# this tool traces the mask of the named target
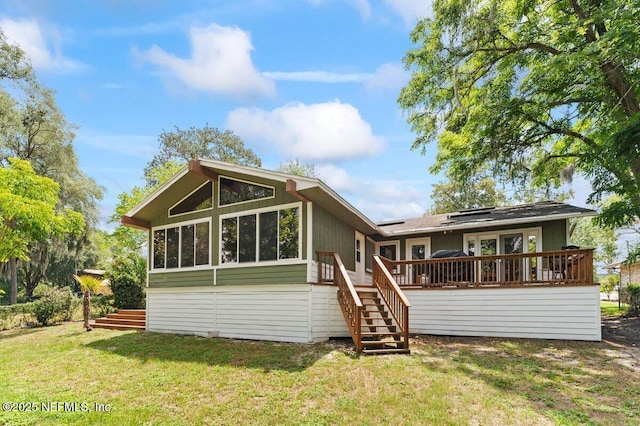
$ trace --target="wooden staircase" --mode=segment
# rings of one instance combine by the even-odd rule
[[[90,324],[92,328],[98,328],[118,330],[135,330],[144,331],[146,328],[146,310],[142,309],[119,309],[116,313],[110,314],[102,318],[97,318],[94,322]]]
[[[402,337],[402,333],[389,313],[377,290],[372,287],[356,287],[356,291],[362,303],[360,330],[362,353],[371,355],[376,354],[406,354],[411,353],[409,349],[405,347]]]

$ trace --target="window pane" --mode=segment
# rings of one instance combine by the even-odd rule
[[[259,185],[242,182],[226,178],[220,178],[220,199],[219,203],[221,206],[226,205],[272,197],[274,194],[274,189],[272,188]]]
[[[212,207],[212,196],[213,186],[212,182],[208,182],[185,199],[171,209],[170,208],[169,214],[171,216],[189,212],[207,209]]]
[[[256,215],[248,215],[246,216],[241,216],[239,219],[239,262],[256,262]]]
[[[179,228],[169,228],[166,231],[167,242],[166,240],[167,249],[166,268],[178,268],[178,255],[179,233]]]
[[[381,245],[380,248],[380,254],[381,256],[391,260],[397,260],[396,253],[396,246],[395,244],[393,245]]]
[[[222,220],[221,250],[221,263],[230,263],[237,262],[237,218],[227,218]]]
[[[181,267],[190,267],[194,266],[194,241],[195,225],[191,224],[189,225],[181,226],[182,237],[181,235]]]
[[[165,268],[165,230],[155,230],[153,237],[153,269]]]
[[[279,259],[298,258],[299,256],[299,231],[298,208],[292,208],[288,209],[284,209],[279,211]]]
[[[209,265],[209,224],[210,223],[206,222],[196,224],[195,247],[196,265]]]
[[[272,212],[262,213],[260,215],[259,238],[260,243],[259,252],[259,261],[277,260],[278,250],[278,214],[276,210]]]

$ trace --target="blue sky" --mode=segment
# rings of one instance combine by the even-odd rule
[[[40,81],[57,92],[57,101],[69,121],[79,126],[74,144],[83,170],[105,188],[105,198],[101,206],[104,219],[113,212],[119,194],[141,184],[142,169],[157,151],[159,133],[178,128],[211,126],[235,131],[260,157],[265,168],[276,169],[278,165],[294,158],[314,165],[323,180],[373,220],[421,216],[430,205],[429,196],[439,177],[430,175],[428,169],[435,159],[435,147],[431,146],[424,156],[410,149],[414,137],[397,102],[398,92],[410,79],[402,64],[402,58],[411,45],[409,34],[418,19],[428,15],[430,0],[269,0],[208,1],[114,0],[106,1],[26,0],[0,3],[0,26],[9,40],[20,45],[28,53]],[[575,204],[583,205],[587,189],[577,183]]]

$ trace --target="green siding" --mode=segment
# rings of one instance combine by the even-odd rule
[[[178,271],[174,272],[152,273],[149,274],[149,287],[158,288],[180,287],[201,286],[213,286],[214,282],[212,269],[205,270]]]
[[[307,263],[303,264],[279,265],[245,267],[221,268],[216,271],[216,284],[220,286],[229,285],[244,285],[267,284],[298,284],[307,282]]]
[[[426,237],[431,237],[431,253],[441,250],[463,249],[464,234],[477,233],[482,233],[496,231],[502,231],[512,229],[521,229],[542,227],[542,250],[547,251],[560,250],[562,246],[566,246],[566,219],[553,221],[523,223],[514,225],[489,228],[485,228],[439,232],[391,238],[383,240],[378,240],[378,242],[400,240],[400,250],[402,259],[406,259],[406,240],[415,238]]]
[[[313,242],[314,258],[316,251],[327,251],[339,253],[347,270],[355,270],[355,229],[339,219],[315,203],[313,206]]]

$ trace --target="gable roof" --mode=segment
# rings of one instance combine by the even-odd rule
[[[574,206],[558,202],[547,201],[542,202],[502,207],[494,207],[464,210],[452,213],[427,216],[409,219],[384,222],[378,224],[379,228],[388,236],[408,235],[423,232],[428,232],[471,229],[517,224],[524,221],[531,222],[537,222],[571,218],[583,216],[595,216],[597,212],[593,210]]]
[[[383,222],[377,224],[373,222],[318,178],[306,177],[214,160],[199,159],[192,160],[166,182],[160,186],[142,201],[123,216],[121,222],[126,225],[145,229],[149,229],[149,223],[155,212],[154,205],[161,195],[172,190],[177,182],[191,179],[193,185],[201,184],[203,179],[216,180],[219,175],[227,173],[248,178],[261,178],[285,184],[288,192],[302,200],[316,203],[356,229],[368,235],[377,234],[383,237],[388,237],[451,230],[491,227],[529,222],[537,222],[597,215],[593,210],[550,201],[505,207],[496,207],[465,210],[453,213],[427,216]]]

